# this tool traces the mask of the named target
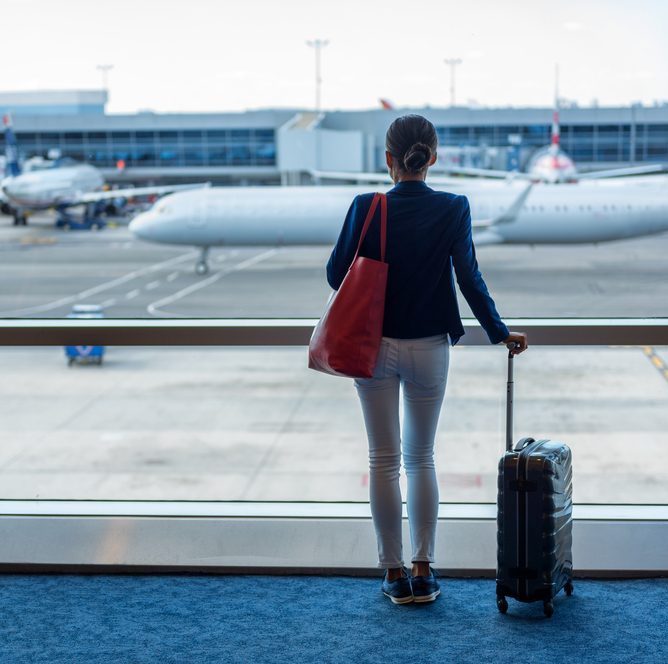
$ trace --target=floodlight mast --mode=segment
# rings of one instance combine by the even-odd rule
[[[444,58],[444,63],[450,67],[450,104],[453,108],[455,105],[455,70],[456,66],[462,64],[462,59],[458,58]]]
[[[108,103],[109,96],[108,81],[108,76],[109,72],[114,68],[114,64],[101,64],[96,66],[96,69],[101,72],[102,78],[102,86],[104,91],[106,95],[105,103]]]
[[[329,40],[321,39],[315,39],[313,40],[307,40],[306,44],[310,47],[314,48],[315,54],[315,80],[316,84],[315,91],[315,109],[317,113],[321,110],[321,88],[322,84],[321,69],[321,50],[329,44]]]

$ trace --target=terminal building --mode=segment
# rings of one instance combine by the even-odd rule
[[[11,113],[22,158],[58,154],[97,166],[111,182],[185,182],[205,179],[218,184],[272,184],[310,181],[308,174],[312,170],[363,172],[384,171],[384,134],[392,119],[410,111],[427,116],[437,128],[439,139],[439,167],[445,171],[451,164],[522,171],[535,151],[549,143],[552,108],[467,108],[463,107],[314,112],[307,109],[271,109],[232,113],[166,113],[142,112],[130,115],[106,113],[107,93],[99,90],[75,91],[0,93],[0,112]],[[562,148],[575,160],[580,171],[668,162],[668,104],[653,106],[566,108],[560,110]]]

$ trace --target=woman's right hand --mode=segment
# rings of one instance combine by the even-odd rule
[[[503,342],[515,356],[519,354],[528,348],[528,343],[527,334],[519,332],[510,332],[507,338]]]

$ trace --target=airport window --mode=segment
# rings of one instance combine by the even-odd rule
[[[138,165],[142,166],[154,165],[156,162],[156,153],[154,150],[150,150],[143,148],[139,148],[133,156],[133,161],[138,162]]]
[[[471,128],[467,126],[465,127],[439,127],[437,131],[440,133],[439,138],[446,145],[457,145],[470,144],[472,140],[471,135]]]
[[[188,166],[199,166],[207,164],[206,156],[206,152],[202,150],[193,149],[187,146],[183,152],[184,164]]]
[[[214,147],[209,149],[209,164],[214,165],[220,166],[228,164],[228,152],[226,148]]]
[[[501,171],[530,170],[533,156],[550,154],[554,52],[563,59],[561,144],[580,174],[668,160],[668,110],[661,87],[662,59],[638,36],[642,49],[625,49],[616,8],[601,20],[574,6],[545,10],[542,26],[533,24],[537,8],[498,9],[498,24],[458,44],[436,43],[433,61],[415,71],[401,62],[376,70],[376,87],[355,98],[374,62],[357,68],[364,45],[332,28],[323,56],[322,123],[305,130],[314,110],[313,52],[293,29],[278,50],[262,39],[269,14],[282,12],[271,3],[208,3],[206,26],[201,11],[161,11],[146,22],[132,12],[78,13],[75,31],[67,8],[53,8],[52,35],[73,34],[86,59],[80,73],[40,61],[40,50],[7,28],[3,39],[21,88],[32,78],[46,84],[38,116],[28,107],[14,113],[20,160],[59,179],[86,173],[89,183],[22,212],[8,207],[4,178],[0,199],[0,329],[24,320],[14,343],[35,343],[35,332],[52,331],[51,345],[0,347],[0,458],[4,507],[11,499],[32,501],[34,528],[46,533],[78,518],[92,531],[88,516],[45,520],[43,499],[81,501],[64,507],[81,516],[93,501],[121,500],[121,509],[147,509],[135,501],[178,502],[182,518],[166,519],[153,531],[166,556],[178,556],[161,536],[174,521],[215,531],[214,544],[185,536],[203,564],[226,564],[216,547],[230,541],[220,518],[201,518],[199,501],[232,501],[236,510],[270,509],[283,520],[269,524],[289,540],[297,520],[284,501],[337,501],[368,512],[369,476],[364,423],[353,383],[308,371],[305,343],[330,294],[324,269],[353,195],[385,187],[370,176],[315,179],[309,171],[373,171],[385,177],[383,140],[389,121],[404,111],[423,114],[438,123],[439,163],[430,173],[434,187],[468,195],[472,206],[477,259],[497,308],[512,329],[527,329],[531,350],[516,361],[516,434],[563,440],[574,449],[575,503],[610,503],[626,519],[629,505],[668,506],[668,389],[668,324],[656,318],[668,315],[668,229],[666,175],[569,184],[529,183],[522,173],[496,179],[441,177],[449,164]],[[504,441],[506,348],[488,345],[459,289],[456,298],[468,333],[450,352],[448,393],[436,433],[437,482],[442,502],[449,514],[474,506],[493,535],[498,460]],[[132,559],[153,527],[147,519],[117,528],[117,505],[96,505],[114,514],[87,550],[76,537],[59,540],[93,556]],[[411,6],[363,19],[368,3],[357,3],[354,17],[372,39],[394,44],[384,30],[410,23]],[[449,529],[442,543],[466,559],[482,547],[492,568],[494,537],[465,548]],[[263,564],[273,541],[264,529],[248,564]],[[449,101],[450,72],[442,58],[460,56],[464,65],[456,68],[457,100]],[[243,35],[265,58],[239,58],[238,43],[228,35]],[[97,168],[56,172],[58,153]],[[102,30],[118,36],[116,52],[85,38]],[[659,29],[636,7],[626,27]],[[301,18],[327,26],[326,15],[312,2]],[[216,45],[216,58],[200,58],[190,39]],[[448,3],[433,1],[434,25],[447,23]],[[99,342],[98,315],[110,320],[105,345],[64,346]],[[101,193],[106,188],[147,187],[149,195]],[[71,316],[93,316],[72,336],[65,332]],[[211,181],[209,190],[171,192],[170,187]],[[376,94],[390,94],[398,112],[379,109]],[[74,76],[96,90],[62,92]],[[94,64],[117,61],[105,85]],[[519,49],[532,59],[533,71],[511,58]],[[164,56],[166,42],[179,51],[180,66]],[[109,99],[92,113],[83,100],[105,97]],[[252,530],[240,518],[231,528],[243,537]],[[267,56],[280,79],[267,86]],[[505,62],[504,83],[489,78]],[[236,14],[249,11],[249,22],[239,28]],[[150,76],[127,64],[150,64]],[[461,533],[476,517],[458,518]],[[322,515],[331,505],[303,506]],[[336,518],[318,524],[332,534]],[[559,160],[542,160],[556,174]],[[640,108],[630,100],[648,91]],[[458,24],[476,31],[475,19]],[[280,60],[292,52],[293,68]],[[25,3],[12,2],[12,17]],[[578,611],[590,602],[582,592]],[[306,546],[301,560],[316,553]],[[612,75],[595,76],[605,66]]]
[[[612,137],[617,138],[619,134],[620,130],[620,125],[597,125],[596,128],[597,134],[602,137]]]
[[[111,155],[109,151],[105,150],[95,150],[87,153],[87,161],[89,161],[100,167],[104,167],[113,165],[113,160]]]
[[[68,157],[76,161],[81,162],[85,160],[85,154],[80,148],[68,147],[64,147],[62,150],[62,157]]]
[[[250,151],[247,146],[232,146],[229,151],[230,158],[232,164],[239,165],[248,165],[250,162]]]
[[[594,161],[594,157],[593,146],[588,148],[584,146],[578,146],[571,151],[571,156],[577,161],[585,162]]]
[[[259,162],[265,164],[273,164],[275,161],[276,151],[275,144],[271,143],[267,143],[265,144],[258,144],[253,147],[253,157]]]
[[[60,143],[61,138],[61,134],[56,132],[45,132],[41,134],[41,139],[43,143],[52,143],[56,144]]]
[[[155,135],[154,132],[148,131],[136,131],[135,134],[135,143],[153,143],[155,139]]]
[[[522,128],[522,140],[523,144],[541,147],[547,144],[549,137],[549,125],[528,125],[523,127]]]
[[[484,141],[493,142],[494,138],[496,132],[494,127],[474,127],[473,132],[474,140],[480,141]]]
[[[130,149],[126,150],[115,148],[112,152],[112,156],[115,161],[122,160],[126,161],[130,159],[131,154]]]
[[[304,361],[305,348],[251,347],[147,347],[119,346],[104,349],[102,367],[69,363],[62,347],[0,348],[4,379],[0,389],[1,428],[20,440],[20,445],[4,445],[1,451],[4,499],[141,500],[223,500],[368,501],[368,471],[361,409],[348,382],[309,372]],[[639,347],[538,347],[516,366],[516,416],[523,432],[569,442],[578,458],[574,467],[577,503],[656,504],[666,503],[667,466],[656,462],[668,425],[664,380],[655,365],[664,351]],[[448,395],[436,433],[437,476],[442,502],[494,502],[496,494],[496,464],[503,438],[505,354],[493,347],[459,346],[452,351]],[[609,439],[615,452],[602,472],[599,437]],[[627,430],[643,432],[633,446],[624,443]]]
[[[163,147],[163,148],[159,150],[159,159],[162,165],[175,165],[180,163],[180,151],[177,149],[168,149]]]
[[[606,161],[617,161],[619,158],[619,152],[620,152],[618,147],[609,148],[601,147],[600,144],[597,148],[596,153],[597,160]]]

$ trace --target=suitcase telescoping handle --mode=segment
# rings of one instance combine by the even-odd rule
[[[506,452],[512,451],[513,427],[513,408],[514,386],[514,355],[512,351],[520,345],[514,342],[508,345],[509,352],[508,357],[507,384],[506,436]]]
[[[514,388],[514,354],[512,351],[519,347],[520,344],[513,342],[507,346],[509,350],[508,357],[507,394],[506,431],[506,451],[509,452],[513,451],[513,438]],[[531,443],[536,441],[530,437],[526,437],[521,439],[514,448],[514,451],[518,452]]]

